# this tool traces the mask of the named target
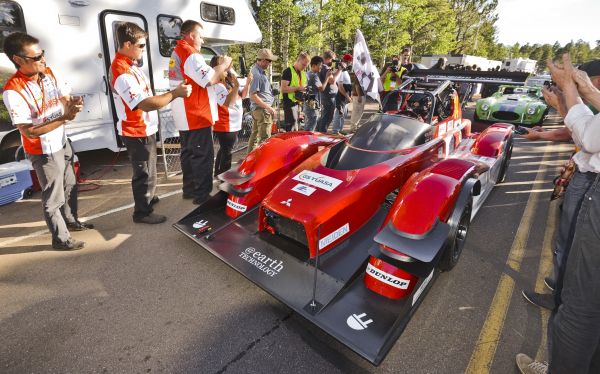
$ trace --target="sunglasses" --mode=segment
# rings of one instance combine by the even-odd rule
[[[41,61],[45,54],[45,50],[42,50],[41,54],[40,54],[37,56],[29,57],[31,56],[16,55],[22,58],[29,59],[35,62],[37,62]]]
[[[137,44],[136,46],[141,49],[145,48],[146,46],[146,44],[144,43],[139,43],[141,44]]]

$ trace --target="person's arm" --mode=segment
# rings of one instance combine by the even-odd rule
[[[577,86],[578,91],[583,98],[596,109],[600,109],[600,91],[593,84],[588,76],[586,72],[576,69],[573,78]]]
[[[267,104],[258,96],[258,92],[254,92],[250,95],[250,99],[255,103],[261,108],[265,110],[272,115],[274,115],[275,111],[272,107]]]
[[[145,112],[157,110],[162,108],[167,105],[172,101],[177,98],[182,97],[189,97],[191,93],[192,89],[191,85],[186,84],[186,82],[182,82],[173,90],[163,94],[154,96],[147,97],[140,102],[132,110],[139,109]]]
[[[318,77],[317,76],[317,80],[316,84],[319,91],[322,92],[325,90],[326,84],[322,83]],[[331,70],[330,70],[326,73],[325,79],[326,83],[329,79],[329,78],[332,74]]]
[[[531,141],[544,140],[546,141],[563,142],[571,141],[572,139],[570,131],[565,127],[561,127],[561,128],[549,131],[537,131],[525,128],[524,128],[527,133],[523,137]]]
[[[542,91],[545,100],[547,104],[548,104],[558,111],[560,115],[564,118],[567,113],[566,105],[562,91],[558,87],[552,86],[554,87],[544,87]]]
[[[57,119],[50,122],[35,126],[31,123],[23,124],[15,124],[21,134],[26,137],[31,139],[36,138],[49,132],[63,125],[67,122],[74,119],[77,113],[81,112],[82,106],[77,104],[70,100],[65,107],[63,115]]]
[[[214,70],[214,74],[210,79],[209,84],[206,86],[216,84],[220,81],[220,77],[222,76],[224,72],[229,70],[230,68],[231,70],[232,62],[232,58],[229,56],[224,56],[224,60],[221,64],[216,66],[212,69]],[[203,56],[201,60],[204,60]]]
[[[231,104],[236,102],[238,97],[239,89],[239,83],[236,77],[234,76],[228,76],[228,80],[232,87],[229,92],[227,96],[223,105],[229,107]]]
[[[63,115],[56,119],[46,123],[34,126],[32,122],[31,109],[25,100],[20,94],[13,90],[6,90],[3,94],[3,100],[12,121],[22,135],[28,138],[37,138],[63,125],[68,121],[74,119],[76,115],[82,108],[82,100],[65,100]]]
[[[600,153],[600,114],[594,115],[586,105],[580,103],[571,107],[565,119],[565,124],[573,133],[573,138],[578,139],[577,143],[581,146],[582,150],[589,153]]]
[[[345,89],[343,83],[343,79],[340,79],[337,83],[340,94],[345,97],[350,101],[351,101],[351,99],[348,93]]]
[[[549,60],[547,65],[553,80],[563,93],[564,95],[566,110],[569,111],[574,106],[583,102],[578,92],[577,87],[573,78],[575,75],[575,69],[572,64],[568,52],[562,55],[562,64]]]
[[[249,74],[247,77],[246,83],[242,91],[241,96],[242,98],[246,98],[248,95],[248,94],[253,78],[252,74]]]
[[[281,92],[284,94],[292,93],[303,90],[303,87],[297,86],[299,87],[291,87],[290,85],[292,77],[291,68],[288,68],[283,71],[281,78]]]

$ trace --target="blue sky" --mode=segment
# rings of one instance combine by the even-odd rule
[[[498,39],[500,43],[511,45],[517,42],[521,45],[528,43],[551,44],[558,40],[562,46],[572,40],[582,39],[589,42],[592,48],[596,45],[595,40],[600,40],[600,33],[597,22],[600,15],[600,0],[499,0],[497,10],[500,19],[496,23],[498,30]]]

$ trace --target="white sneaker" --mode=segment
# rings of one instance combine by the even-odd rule
[[[524,354],[520,353],[516,355],[516,362],[517,366],[522,374],[546,374],[548,370],[548,364],[545,362],[541,362],[535,361],[531,358]]]

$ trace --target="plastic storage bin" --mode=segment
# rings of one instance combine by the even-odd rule
[[[32,180],[28,163],[24,162],[11,162],[0,165],[0,205],[8,204],[21,199],[30,195],[32,191]]]

